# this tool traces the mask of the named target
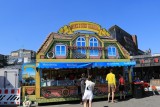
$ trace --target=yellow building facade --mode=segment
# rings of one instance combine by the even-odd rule
[[[80,21],[78,22],[72,22],[64,26],[59,29],[58,33],[53,33],[55,32],[50,33],[42,45],[39,49],[37,53],[36,60],[36,85],[30,88],[35,89],[35,95],[29,95],[31,100],[33,100],[39,103],[53,102],[62,101],[71,101],[80,99],[79,95],[80,91],[79,89],[80,85],[80,78],[82,73],[85,73],[87,78],[87,75],[93,75],[93,81],[96,83],[94,95],[95,95],[95,98],[102,98],[107,97],[107,84],[104,78],[111,68],[113,69],[118,81],[118,74],[120,73],[124,75],[129,88],[132,81],[131,74],[132,66],[135,66],[135,62],[131,62],[129,57],[129,53],[114,39],[112,39],[112,36],[106,29],[95,23],[89,22]],[[131,88],[127,93],[131,94]],[[24,87],[23,91],[24,89],[28,87]]]

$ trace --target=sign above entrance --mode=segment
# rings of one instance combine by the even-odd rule
[[[80,62],[82,63],[78,62],[73,62],[75,63],[67,62],[40,62],[38,66],[36,67],[41,68],[49,68],[47,69],[51,68],[49,69],[54,68],[88,68],[93,67],[91,68],[98,67],[111,67],[126,66],[135,66],[136,64],[136,62],[132,61],[130,62]]]
[[[101,27],[101,26],[95,23],[89,22],[83,22],[79,21],[81,22],[72,22],[68,25],[66,25],[60,28],[58,32],[59,33],[68,34],[72,34],[76,31],[91,31],[96,33],[100,36],[110,36],[110,34],[106,29],[102,28]]]

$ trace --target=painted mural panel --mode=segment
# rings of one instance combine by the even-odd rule
[[[23,86],[34,86],[35,84],[35,72],[36,74],[35,68],[35,64],[24,64],[22,70],[22,82]]]

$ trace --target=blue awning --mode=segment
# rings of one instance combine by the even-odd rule
[[[114,67],[127,66],[135,66],[136,64],[136,62],[134,61],[130,61],[132,62],[93,62],[95,63],[91,66],[94,68],[95,67]]]
[[[75,63],[63,62],[62,63],[58,62],[49,62],[51,63],[47,62],[48,63],[44,62],[40,62],[38,66],[38,68],[87,68],[91,67],[93,63],[90,62],[86,63],[88,62],[84,63],[78,63],[80,62]]]
[[[113,67],[128,66],[135,66],[136,64],[136,62],[134,61],[130,61],[132,62],[83,62],[85,63],[77,62],[71,62],[73,63],[67,62],[41,62],[39,63],[38,68],[88,68],[93,67],[91,68],[100,67]]]

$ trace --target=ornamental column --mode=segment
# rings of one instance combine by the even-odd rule
[[[72,59],[72,49],[70,49],[70,59]],[[70,40],[70,46],[72,46],[72,42]],[[69,51],[69,50],[68,49],[68,51]]]
[[[86,47],[90,46],[89,45],[89,34],[86,34]],[[89,58],[89,53],[90,55],[89,50],[89,49],[86,48],[86,56],[88,60]]]
[[[101,52],[102,52],[102,59],[105,59],[105,50],[104,43],[102,43],[102,48],[103,48]]]
[[[36,74],[36,98],[40,98],[40,83],[41,85],[40,80],[40,75],[41,69],[37,69]]]

